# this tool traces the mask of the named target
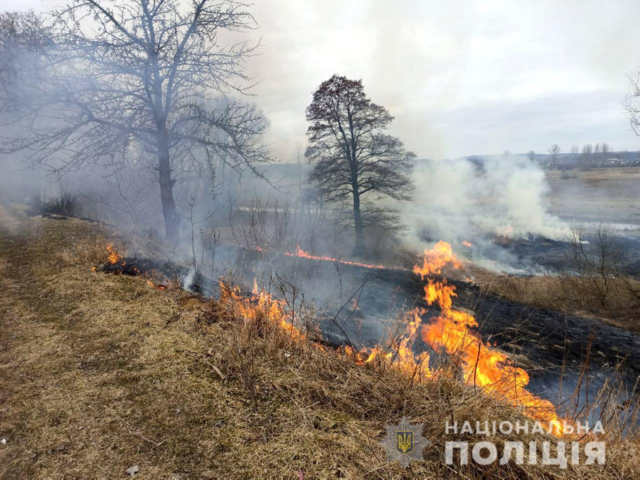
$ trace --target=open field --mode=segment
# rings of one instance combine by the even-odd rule
[[[414,386],[406,377],[379,367],[360,367],[341,355],[292,340],[278,331],[255,330],[255,324],[239,321],[215,301],[206,302],[178,289],[159,291],[142,279],[91,272],[90,266],[104,260],[105,237],[93,225],[75,220],[32,219],[12,222],[0,237],[0,261],[3,296],[0,302],[1,333],[0,370],[3,385],[0,435],[8,441],[0,447],[0,478],[126,478],[125,469],[138,465],[141,479],[284,478],[633,478],[640,474],[636,460],[638,444],[631,436],[623,440],[610,433],[606,466],[571,466],[566,470],[528,465],[448,466],[443,464],[444,418],[463,420],[520,418],[518,413],[452,380],[442,379]],[[402,416],[427,424],[424,433],[435,445],[425,451],[425,462],[413,463],[408,470],[388,461],[380,444],[386,423],[395,422]]]
[[[586,170],[575,169],[564,171],[554,170],[545,172],[550,186],[549,199],[552,214],[556,215],[583,228],[594,228],[601,224],[618,233],[638,235],[640,231],[640,167],[621,168],[602,168]]]
[[[614,2],[488,2],[399,2],[248,2],[232,0],[62,0],[51,5],[5,0],[0,19],[0,480],[134,479],[199,480],[289,479],[640,480],[640,68],[629,63],[640,40],[640,10]]]

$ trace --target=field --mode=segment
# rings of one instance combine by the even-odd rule
[[[474,280],[488,291],[518,302],[568,313],[597,318],[616,326],[620,326],[635,331],[640,331],[640,317],[637,312],[640,307],[640,284],[638,280],[640,243],[640,168],[606,168],[586,170],[545,171],[550,189],[546,197],[552,214],[567,222],[576,234],[589,239],[594,251],[603,249],[605,257],[593,252],[591,269],[588,273],[575,257],[577,244],[572,244],[572,239],[566,244],[558,244],[545,250],[540,248],[535,249],[536,261],[543,265],[548,261],[557,264],[559,268],[546,274],[528,275],[507,275],[484,270],[474,271]],[[601,231],[603,235],[600,244],[598,236]]]
[[[160,479],[265,478],[515,478],[633,478],[640,474],[636,460],[638,445],[634,437],[609,432],[606,466],[571,466],[565,471],[552,466],[519,465],[451,466],[443,464],[444,417],[458,421],[522,419],[520,413],[450,379],[440,378],[419,386],[403,375],[379,365],[361,366],[342,354],[299,341],[254,319],[241,321],[221,302],[203,300],[179,289],[158,290],[139,277],[114,276],[92,271],[90,267],[104,261],[109,233],[83,221],[15,218],[7,222],[5,213],[5,229],[0,237],[2,345],[0,367],[3,387],[0,434],[7,442],[0,447],[0,478],[125,478],[127,468],[138,467],[136,478]],[[406,469],[388,460],[380,443],[385,425],[404,415],[425,425],[424,433],[432,443],[423,460]],[[545,439],[537,433],[528,439]]]
[[[551,213],[585,228],[602,225],[620,233],[632,234],[636,235],[640,234],[640,178],[640,167],[630,167],[628,168],[603,168],[587,170],[579,170],[575,169],[564,171],[554,170],[546,172],[550,188],[549,198]]]
[[[640,73],[625,54],[640,42],[628,8],[607,1],[606,10],[571,6],[476,5],[461,12],[442,2],[409,2],[392,10],[382,2],[257,3],[228,0],[63,0],[66,5],[30,7],[24,1],[8,0],[0,13],[0,470],[0,480],[99,479],[314,479],[617,480],[640,479],[640,314]],[[591,60],[607,57],[606,76]]]

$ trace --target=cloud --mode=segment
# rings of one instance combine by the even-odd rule
[[[310,0],[303,2],[267,0],[254,3],[252,10],[260,26],[248,34],[251,39],[261,38],[260,54],[248,62],[249,73],[257,83],[253,98],[272,121],[267,140],[278,159],[290,162],[305,147],[305,109],[316,86],[335,73],[363,79],[366,90],[375,102],[386,106],[396,119],[391,130],[419,155],[440,158],[466,154],[540,150],[553,143],[566,144],[605,141],[618,148],[635,149],[639,140],[633,135],[621,105],[628,88],[627,74],[639,66],[635,52],[640,40],[640,31],[636,24],[640,14],[640,3],[635,0],[614,0],[607,2],[591,0],[542,0],[535,2],[486,0],[462,1],[415,0],[352,2],[333,0]],[[22,8],[23,0],[7,0],[5,9]]]

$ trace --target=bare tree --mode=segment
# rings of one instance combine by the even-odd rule
[[[5,12],[0,14],[0,108],[2,113],[15,113],[18,105],[24,101],[23,95],[29,91],[23,87],[28,84],[35,85],[43,80],[44,64],[43,57],[47,48],[51,44],[50,31],[45,25],[41,17],[32,12]]]
[[[636,135],[640,135],[640,70],[631,75],[629,78],[631,89],[630,93],[627,95],[625,103],[626,104],[626,108],[630,116],[630,123],[632,128]]]
[[[335,74],[315,91],[312,103],[307,107],[306,118],[311,124],[307,131],[310,143],[305,156],[315,164],[309,178],[329,201],[343,201],[351,197],[353,204],[353,217],[355,233],[355,253],[360,254],[364,252],[364,225],[362,200],[365,195],[374,194],[400,200],[409,200],[412,186],[409,175],[413,166],[414,154],[405,151],[399,139],[383,133],[393,119],[384,107],[375,104],[365,94],[361,80],[355,81]]]
[[[582,148],[581,154],[582,168],[588,168],[593,166],[594,161],[593,148],[593,144],[585,144]]]
[[[196,171],[195,164],[205,162],[213,166],[221,159],[234,168],[247,167],[255,172],[254,163],[268,158],[258,139],[266,127],[266,120],[253,106],[221,95],[229,92],[244,93],[247,79],[241,65],[254,48],[242,42],[226,46],[221,43],[222,32],[245,30],[252,27],[254,20],[244,4],[233,1],[191,0],[73,0],[66,8],[53,12],[53,40],[56,46],[48,51],[49,67],[46,89],[30,109],[42,117],[25,136],[13,140],[10,149],[28,149],[36,160],[48,161],[54,152],[62,152],[63,163],[55,168],[69,168],[89,161],[104,162],[115,166],[124,161],[147,162],[157,172],[163,216],[168,240],[177,238],[179,218],[174,197],[174,185],[184,173]]]
[[[560,148],[558,144],[554,144],[549,148],[549,152],[551,156],[550,163],[552,166],[554,169],[557,165],[558,160],[558,156],[560,152]]]

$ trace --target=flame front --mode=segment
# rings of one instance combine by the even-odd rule
[[[298,245],[295,252],[285,252],[284,255],[294,257],[299,257],[308,259],[312,260],[323,261],[329,261],[331,262],[371,269],[386,269],[391,268],[384,265],[376,264],[370,264],[346,260],[336,258],[336,257],[312,255],[301,248]]]
[[[412,271],[423,279],[427,276],[433,274],[440,274],[445,266],[450,266],[457,269],[462,267],[462,264],[454,255],[450,244],[439,240],[431,250],[424,250],[423,265],[421,266],[415,265]]]
[[[238,288],[234,288],[220,282],[221,293],[220,302],[230,308],[234,314],[243,319],[248,323],[262,319],[286,332],[292,340],[303,340],[307,337],[299,328],[294,325],[294,315],[286,307],[286,301],[273,298],[270,294],[258,288],[257,282],[254,278],[254,282],[252,294],[248,297],[242,296]]]
[[[456,295],[456,288],[444,279],[436,280],[426,277],[442,274],[444,268],[461,269],[462,263],[454,254],[450,244],[440,240],[432,249],[424,251],[423,265],[415,265],[412,271],[428,282],[424,287],[424,298],[428,306],[438,305],[440,311],[435,320],[428,324],[423,324],[422,316],[427,312],[421,307],[405,313],[406,328],[403,334],[387,348],[379,346],[357,350],[349,346],[343,348],[344,353],[359,365],[382,363],[409,377],[416,383],[427,381],[444,372],[430,369],[428,352],[414,353],[413,345],[418,336],[436,352],[444,352],[458,361],[465,384],[481,389],[491,396],[521,409],[532,419],[547,423],[556,435],[563,435],[563,426],[552,403],[533,394],[525,388],[529,382],[529,375],[524,369],[513,366],[507,354],[485,343],[473,329],[479,325],[472,313],[453,308],[453,300]],[[302,340],[307,338],[294,324],[294,320],[284,301],[275,299],[269,294],[259,289],[255,281],[251,297],[243,297],[238,290],[221,284],[221,302],[231,305],[235,312],[247,321],[263,319],[287,332],[293,340]],[[295,255],[309,259],[339,261],[329,257],[319,257],[311,255],[298,248]],[[352,265],[365,266],[356,262],[340,261]],[[367,268],[385,268],[377,265],[367,265]]]
[[[430,306],[437,303],[441,312],[433,323],[423,326],[421,333],[423,341],[437,351],[444,351],[448,354],[458,356],[461,360],[461,368],[465,383],[478,387],[493,396],[505,401],[514,406],[523,407],[525,414],[534,419],[548,423],[556,433],[563,434],[562,426],[552,402],[536,396],[524,388],[529,384],[529,375],[524,369],[511,365],[508,355],[484,343],[480,336],[469,329],[479,326],[471,313],[453,308],[453,299],[456,295],[455,286],[448,284],[446,280],[438,281],[429,279],[424,288],[426,303]],[[460,268],[461,264],[454,255],[449,244],[441,241],[431,250],[425,251],[423,267],[416,266],[413,271],[423,278],[431,274],[440,274],[445,266]],[[425,312],[417,311],[416,317]]]

